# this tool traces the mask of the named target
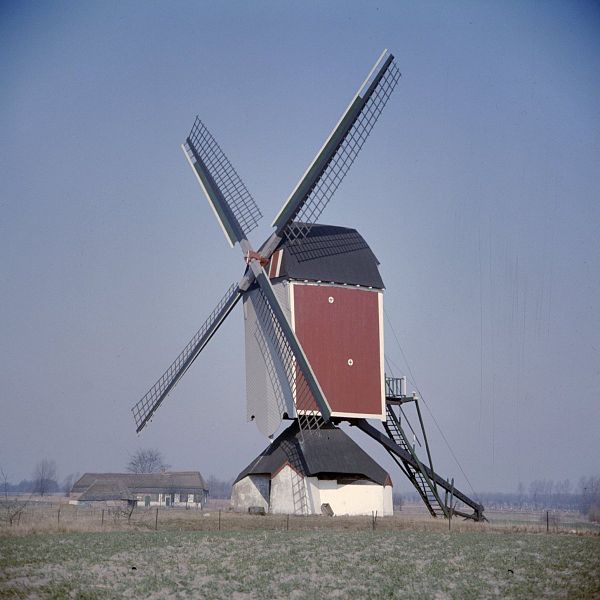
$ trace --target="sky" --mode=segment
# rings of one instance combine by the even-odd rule
[[[78,471],[121,471],[137,447],[158,447],[174,469],[196,470],[224,478],[235,477],[267,444],[253,423],[246,423],[242,312],[238,306],[141,435],[137,436],[130,409],[176,357],[244,267],[238,248],[230,249],[180,148],[198,113],[232,161],[266,217],[250,237],[256,247],[271,233],[270,223],[384,48],[393,52],[403,77],[347,178],[321,217],[321,222],[358,228],[378,257],[385,286],[386,354],[395,376],[406,375],[421,397],[436,470],[466,492],[511,491],[536,479],[572,480],[600,472],[600,5],[592,2],[52,2],[0,3],[0,131],[0,465],[13,482],[30,476],[38,460],[55,459],[60,479]],[[389,470],[399,492],[411,488],[382,450],[354,430],[352,436]]]

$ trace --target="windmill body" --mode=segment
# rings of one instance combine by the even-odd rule
[[[385,394],[383,320],[383,283],[379,273],[377,259],[357,230],[316,224],[300,245],[284,239],[273,255],[265,269],[286,315],[306,354],[331,408],[331,417],[345,419],[363,418],[385,420]],[[270,359],[274,352],[267,352],[269,335],[252,307],[252,291],[244,300],[244,314],[246,345],[246,379],[248,418],[256,422],[261,432],[268,436],[274,434],[283,418],[297,417],[293,391],[288,385],[285,371],[276,359]],[[299,411],[319,411],[316,401],[311,400]]]
[[[273,221],[274,231],[256,252],[248,237],[263,215],[238,174],[205,125],[197,118],[182,148],[230,246],[240,245],[246,265],[242,278],[228,289],[206,321],[157,382],[132,408],[139,434],[239,301],[243,298],[248,419],[257,423],[259,430],[272,440],[285,418],[293,422],[240,475],[234,487],[233,501],[241,510],[263,501],[267,510],[303,514],[323,511],[352,514],[391,512],[391,477],[336,426],[345,420],[382,445],[417,491],[433,517],[457,514],[477,520],[483,519],[483,507],[434,472],[417,396],[406,396],[405,380],[388,377],[384,374],[383,285],[375,256],[357,230],[318,224],[318,220],[359,153],[401,77],[392,54],[384,51]],[[421,429],[416,433],[401,405],[414,407]],[[415,439],[426,453],[425,461],[416,451]],[[371,420],[383,425],[384,431],[372,425]],[[407,436],[406,427],[413,433],[413,441]]]
[[[390,474],[371,457],[341,429],[331,425],[315,430],[301,432],[297,421],[291,424],[266,449],[241,471],[234,483],[232,493],[232,509],[245,513],[250,507],[258,507],[275,514],[327,514],[327,510],[340,515],[370,515],[376,511],[379,516],[393,516],[393,489]]]

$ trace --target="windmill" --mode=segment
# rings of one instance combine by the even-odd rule
[[[483,508],[434,471],[416,395],[407,396],[404,379],[385,377],[383,335],[383,285],[374,255],[357,230],[317,224],[318,219],[348,171],[385,106],[401,75],[392,54],[385,50],[377,62],[272,223],[274,231],[256,251],[247,237],[263,215],[222,149],[198,117],[182,147],[186,157],[231,247],[239,243],[246,266],[243,276],[227,290],[207,320],[157,382],[132,408],[138,434],[149,422],[161,404],[201,352],[239,301],[243,301],[245,329],[247,408],[249,420],[255,421],[260,431],[271,438],[285,419],[294,422],[238,476],[240,495],[247,479],[269,506],[276,504],[269,491],[259,489],[258,476],[274,476],[284,464],[290,473],[287,508],[304,515],[330,503],[314,500],[328,498],[323,483],[320,497],[314,481],[337,480],[379,484],[391,503],[391,482],[388,475],[336,425],[345,420],[381,444],[416,488],[432,516],[456,514],[477,520],[483,519]],[[405,406],[410,403],[416,408],[420,426],[419,437],[406,417]],[[422,442],[427,452],[427,461],[418,459],[414,441]],[[382,421],[385,432],[375,427],[368,420]],[[413,433],[412,442],[405,429],[408,425]]]

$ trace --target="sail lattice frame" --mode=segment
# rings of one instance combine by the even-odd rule
[[[253,230],[263,216],[258,206],[235,169],[213,136],[200,119],[197,116],[185,144],[191,148],[186,149],[188,156],[193,157],[194,153],[189,151],[192,147],[196,155],[201,159],[238,222],[243,232],[247,233]]]
[[[327,205],[344,178],[357,156],[382,112],[401,75],[396,63],[392,62],[364,106],[346,135],[339,145],[321,176],[310,191],[308,197],[284,231],[286,237],[291,241],[304,239]]]

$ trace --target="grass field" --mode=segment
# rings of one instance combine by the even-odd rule
[[[390,598],[394,597],[427,598],[600,598],[600,537],[593,535],[548,534],[483,531],[342,531],[338,530],[268,531],[150,531],[131,530],[75,533],[38,533],[0,537],[0,597],[19,598],[196,598]]]

